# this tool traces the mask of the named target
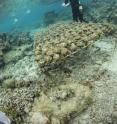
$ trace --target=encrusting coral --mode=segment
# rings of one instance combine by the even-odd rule
[[[104,24],[84,23],[80,24],[82,23],[69,22],[71,23],[59,23],[52,26],[43,32],[39,33],[36,34],[35,39],[35,58],[40,67],[42,71],[46,71],[53,67],[55,67],[55,65],[59,65],[61,63],[68,57],[76,53],[79,48],[83,48],[87,47],[91,44],[97,39],[106,35],[113,31],[113,26],[109,24]]]
[[[75,117],[79,114],[85,109],[92,103],[92,94],[91,90],[89,86],[85,86],[80,84],[73,83],[69,83],[67,84],[61,85],[55,88],[50,90],[50,91],[45,94],[41,94],[43,95],[38,99],[40,100],[36,100],[34,105],[33,106],[32,110],[30,113],[30,117],[29,117],[30,122],[28,123],[33,124],[66,124],[64,123],[69,122],[70,119]]]

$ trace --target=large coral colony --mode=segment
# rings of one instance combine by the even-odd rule
[[[20,81],[16,81],[16,79],[8,80],[4,81],[5,85],[3,84],[0,88],[0,110],[6,113],[14,124],[21,124],[25,123],[30,124],[68,124],[71,119],[77,116],[84,110],[86,110],[93,100],[91,87],[87,85],[80,84],[72,79],[73,78],[68,78],[68,80],[63,79],[61,84],[55,84],[54,87],[48,87],[48,82],[44,83],[39,80],[33,81],[28,81],[24,80]],[[35,64],[37,63],[40,66],[36,66],[38,71],[40,67],[41,72],[48,72],[56,67],[57,68],[60,64],[64,64],[65,60],[69,59],[69,56],[73,55],[78,52],[79,48],[81,50],[89,46],[98,39],[110,34],[115,30],[114,25],[106,23],[101,24],[89,23],[88,24],[84,23],[67,22],[58,23],[48,27],[41,32],[36,32],[34,39],[34,48]],[[0,64],[2,68],[4,61],[3,57],[4,55],[3,49],[1,44],[0,49]],[[2,45],[2,40],[0,42]],[[31,49],[33,52],[32,48]]]
[[[109,24],[97,24],[91,23],[87,24],[73,23],[64,24],[60,23],[50,27],[42,34],[41,33],[37,33],[35,40],[36,42],[36,46],[35,50],[36,60],[39,65],[40,68],[41,66],[42,71],[46,71],[51,66],[53,66],[64,61],[66,58],[67,57],[76,52],[77,52],[78,48],[82,48],[87,47],[91,44],[97,39],[104,36],[109,33],[113,30],[113,26]]]

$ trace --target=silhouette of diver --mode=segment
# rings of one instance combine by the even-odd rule
[[[78,18],[80,21],[81,22],[86,22],[83,18],[83,9],[82,5],[81,5],[79,0],[65,0],[65,2],[63,4],[64,8],[65,7],[69,5],[69,1],[72,9],[72,12],[73,20],[78,22]]]

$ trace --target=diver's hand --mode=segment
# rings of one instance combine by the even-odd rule
[[[83,6],[81,4],[79,7],[80,10],[83,10]]]
[[[62,3],[62,6],[65,7],[65,3]]]
[[[64,4],[66,3],[62,3],[62,6],[65,7],[69,6],[70,4],[71,3]]]

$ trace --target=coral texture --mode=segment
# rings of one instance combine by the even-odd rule
[[[83,23],[58,23],[60,24],[55,24],[55,25],[50,27],[42,33],[37,33],[35,37],[35,58],[40,67],[41,67],[42,71],[46,71],[51,68],[62,63],[68,57],[72,55],[78,51],[80,47],[81,48],[84,48],[90,45],[91,44],[97,39],[104,36],[109,33],[113,30],[113,26],[109,24],[105,24]]]

